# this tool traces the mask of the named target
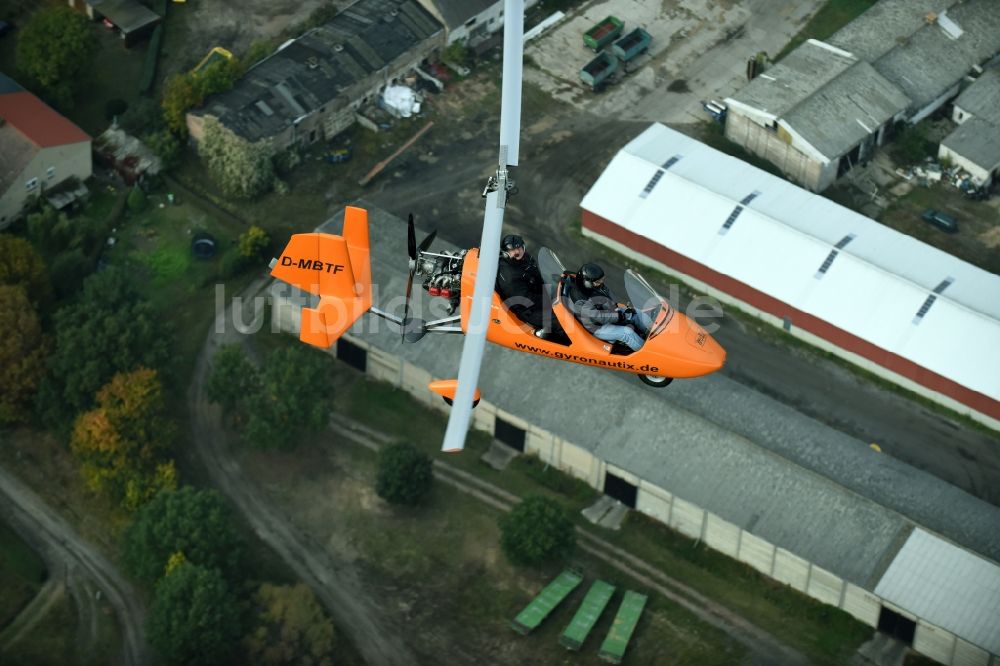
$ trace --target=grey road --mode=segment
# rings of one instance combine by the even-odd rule
[[[122,662],[128,665],[143,666],[150,663],[151,656],[145,637],[144,625],[146,610],[135,590],[111,562],[94,547],[83,539],[32,491],[7,470],[0,468],[0,516],[11,525],[42,553],[52,572],[52,564],[56,563],[54,572],[73,577],[81,575],[91,579],[115,611],[122,632],[123,644]],[[92,603],[93,595],[88,593],[85,600],[75,593],[77,605]],[[96,617],[91,608],[89,615],[95,623]],[[88,617],[88,612],[82,612],[81,617]]]

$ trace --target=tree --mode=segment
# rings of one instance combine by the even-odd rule
[[[298,345],[275,350],[268,358],[262,373],[260,390],[249,398],[248,405],[249,414],[244,436],[253,446],[265,449],[291,449],[302,438],[326,427],[331,411],[331,384],[326,356]]]
[[[104,493],[133,511],[151,499],[160,490],[176,488],[176,473],[172,461],[166,457],[174,432],[164,413],[162,387],[155,371],[148,369],[138,369],[132,372],[116,374],[98,393],[96,409],[81,414],[76,420],[71,439],[71,449],[81,464],[81,472],[89,488],[94,491]]]
[[[122,544],[122,564],[129,573],[150,584],[162,577],[172,556],[181,552],[186,561],[203,567],[219,569],[227,580],[238,580],[242,564],[244,545],[234,525],[234,517],[219,495],[214,490],[197,490],[189,486],[182,486],[179,490],[161,492],[137,512],[134,520],[124,532]]]
[[[393,504],[416,505],[424,498],[430,489],[433,479],[433,464],[430,458],[410,443],[395,443],[383,447],[378,456],[378,466],[376,480],[376,494]]]
[[[203,98],[199,89],[191,77],[183,74],[176,74],[169,77],[164,84],[163,95],[161,104],[168,128],[173,132],[183,137],[187,135],[186,114],[188,110],[201,105]]]
[[[256,260],[262,257],[270,245],[270,238],[265,230],[253,224],[246,232],[240,235],[238,242],[238,246],[240,255],[250,260]]]
[[[209,173],[227,195],[245,198],[253,198],[271,189],[275,179],[275,172],[272,160],[274,151],[269,142],[263,140],[255,143],[248,142],[222,126],[213,118],[207,117],[204,122],[204,135],[199,145],[199,151],[206,163]]]
[[[46,350],[38,317],[28,298],[25,287],[21,285],[0,285],[0,330],[3,334],[0,338],[0,426],[23,421],[30,415],[30,401],[40,383],[44,370],[44,361]]]
[[[565,557],[572,551],[575,545],[575,534],[573,524],[563,508],[552,499],[540,496],[529,496],[513,508],[510,512],[499,519],[501,534],[501,548],[511,562],[518,565],[535,565]]]
[[[247,358],[240,344],[222,346],[212,359],[212,368],[206,388],[208,396],[211,401],[219,404],[226,413],[243,410],[249,397],[258,391],[260,381],[257,370]]]
[[[156,155],[160,159],[163,170],[169,170],[179,163],[181,156],[181,144],[173,133],[167,129],[163,129],[146,136],[145,141],[150,148]]]
[[[164,325],[148,303],[140,299],[133,285],[134,279],[121,269],[110,268],[87,277],[83,285],[83,293],[78,301],[57,311],[55,317],[56,348],[49,360],[50,377],[48,390],[40,392],[38,406],[47,418],[61,420],[91,407],[97,391],[118,372],[126,372],[140,366],[162,370],[170,356],[169,345]]]
[[[52,294],[52,288],[45,264],[30,242],[22,238],[8,234],[0,234],[0,285],[23,285],[27,296],[36,306],[49,304]]]
[[[97,38],[85,16],[65,6],[38,10],[24,26],[19,35],[16,48],[16,59],[18,68],[36,80],[50,97],[60,106],[70,106],[74,95],[89,68],[98,46]]]
[[[334,647],[334,628],[309,588],[300,583],[292,587],[263,583],[255,596],[256,617],[255,625],[243,642],[250,663],[266,666],[333,666],[332,654]]]
[[[172,663],[188,666],[211,666],[230,662],[233,646],[240,634],[239,607],[236,599],[218,570],[185,562],[175,567],[156,587],[147,625],[150,642]]]

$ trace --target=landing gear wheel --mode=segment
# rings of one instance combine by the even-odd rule
[[[661,388],[668,386],[673,381],[673,377],[667,377],[639,374],[638,378],[645,384],[652,387]]]
[[[453,404],[453,400],[449,398],[445,397],[443,398],[447,405],[452,406]],[[481,400],[477,399],[473,401],[472,406],[474,409],[479,403],[480,401]]]

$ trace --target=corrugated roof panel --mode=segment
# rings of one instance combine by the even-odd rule
[[[917,527],[913,531],[876,586],[875,593],[893,604],[905,608],[926,621],[949,631],[993,654],[1000,654],[1000,567]]]

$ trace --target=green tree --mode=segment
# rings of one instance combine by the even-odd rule
[[[30,414],[30,402],[40,383],[44,370],[44,361],[46,350],[38,317],[22,285],[0,285],[0,331],[4,331],[0,338],[0,426],[27,420]]]
[[[163,170],[169,170],[176,166],[180,161],[181,155],[181,144],[173,133],[166,129],[164,129],[145,136],[145,141],[150,148],[156,155],[160,159]]]
[[[164,84],[163,95],[161,104],[167,126],[174,133],[182,137],[187,137],[186,115],[188,110],[201,105],[203,97],[199,88],[191,76],[180,74],[176,74],[169,77]]]
[[[48,419],[63,420],[91,407],[97,391],[118,372],[126,372],[140,366],[161,370],[171,356],[165,326],[149,304],[138,297],[133,285],[134,280],[122,269],[110,268],[86,278],[80,300],[57,310],[55,317],[56,349],[49,359],[48,389],[39,391],[38,406]]]
[[[259,391],[260,380],[257,370],[248,359],[241,345],[233,344],[221,347],[212,359],[212,368],[206,388],[208,396],[211,401],[219,404],[226,413],[242,412],[247,403],[248,397]]]
[[[500,518],[499,523],[501,531],[501,549],[513,564],[531,566],[563,558],[571,552],[575,545],[575,535],[573,523],[562,507],[555,501],[549,498],[540,496],[529,496]]]
[[[157,584],[147,624],[150,643],[172,663],[188,666],[212,666],[230,662],[233,646],[241,633],[238,602],[218,570],[185,562],[177,566]]]
[[[227,195],[244,198],[253,198],[266,192],[272,188],[275,180],[275,171],[272,159],[274,152],[268,141],[248,142],[222,126],[213,118],[206,118],[204,122],[204,135],[199,145],[199,151],[205,162],[211,176]]]
[[[378,456],[378,464],[375,489],[378,495],[391,503],[405,505],[417,505],[430,490],[433,480],[433,464],[430,458],[410,443],[395,443],[383,447]]]
[[[166,418],[161,384],[154,370],[138,369],[132,372],[116,374],[110,382],[98,392],[96,408],[77,417],[71,440],[71,449],[81,464],[81,472],[89,488],[94,491],[104,493],[130,510],[134,510],[151,499],[160,490],[176,488],[176,473],[172,461],[167,456],[174,432],[171,424]]]
[[[270,238],[266,231],[256,225],[252,225],[246,232],[240,235],[238,242],[238,246],[240,255],[250,260],[258,260],[263,256],[269,247],[271,242]]]
[[[277,586],[265,583],[260,586],[255,596],[255,624],[243,642],[250,663],[266,666],[333,666],[334,628],[311,590],[301,583],[294,586]]]
[[[247,423],[244,432],[245,438],[255,447],[265,449],[291,449],[302,439],[325,428],[330,417],[332,388],[326,356],[319,352],[297,345],[276,350],[267,358],[261,378],[261,389],[249,398]]]
[[[19,69],[38,81],[49,97],[59,106],[67,107],[71,105],[73,97],[90,66],[98,46],[97,39],[91,26],[84,16],[66,6],[43,9],[35,12],[20,31],[16,47],[16,61]]]
[[[22,238],[8,234],[0,234],[0,285],[20,285],[24,287],[26,295],[38,306],[47,305],[51,300],[52,288],[45,264],[30,242]]]
[[[186,561],[201,566],[220,570],[228,580],[237,581],[241,571],[244,548],[243,542],[234,525],[234,515],[214,490],[197,490],[189,486],[184,486],[175,491],[163,491],[140,509],[124,533],[122,543],[122,562],[126,571],[143,581],[152,584],[163,576],[170,558],[177,553],[182,553]]]
[[[50,273],[56,294],[60,298],[65,298],[76,292],[87,276],[94,272],[95,262],[91,259],[79,248],[74,248],[58,254],[51,264]]]

